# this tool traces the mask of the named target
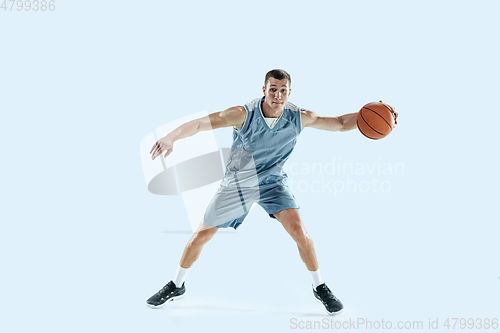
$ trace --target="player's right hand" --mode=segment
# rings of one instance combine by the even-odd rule
[[[173,146],[174,140],[173,140],[167,136],[165,136],[154,144],[150,152],[151,155],[152,153],[152,160],[153,160],[164,152],[165,152],[164,158],[165,157],[167,157],[173,150]]]

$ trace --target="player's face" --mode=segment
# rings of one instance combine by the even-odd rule
[[[264,102],[272,109],[278,112],[283,110],[285,106],[291,91],[289,87],[287,79],[279,80],[270,77],[266,85],[263,89],[265,100]]]

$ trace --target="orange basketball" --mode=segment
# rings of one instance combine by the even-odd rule
[[[391,107],[386,104],[379,102],[374,102],[364,105],[358,113],[357,118],[357,127],[362,134],[368,138],[376,140],[383,138],[389,134],[395,126],[394,116],[391,112]]]

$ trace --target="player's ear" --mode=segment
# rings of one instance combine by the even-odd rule
[[[265,96],[265,90],[266,90],[265,86],[262,87],[263,93]]]

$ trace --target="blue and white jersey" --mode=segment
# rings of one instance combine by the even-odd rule
[[[245,169],[250,157],[253,157],[252,167],[258,176],[258,184],[266,184],[278,182],[286,183],[287,175],[283,170],[283,166],[292,152],[294,148],[301,130],[301,121],[299,108],[290,102],[286,104],[282,114],[274,126],[271,129],[264,118],[262,110],[262,103],[266,97],[254,99],[254,100],[244,105],[247,112],[245,121],[240,128],[233,128],[233,141],[231,153],[227,164],[225,178],[222,184],[227,184],[236,177],[241,180],[252,173]]]

